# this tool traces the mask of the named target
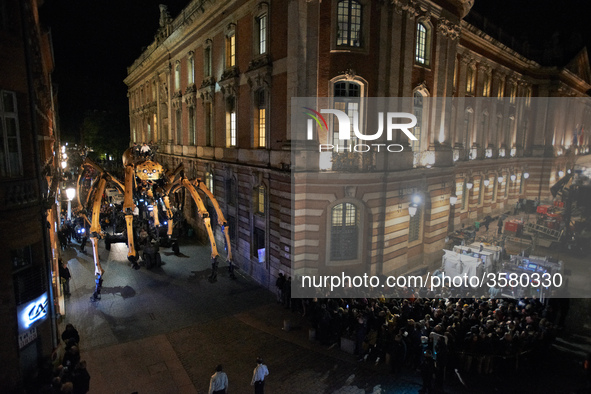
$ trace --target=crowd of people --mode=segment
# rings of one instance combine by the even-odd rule
[[[412,370],[433,370],[434,381],[427,383],[432,388],[442,385],[445,375],[456,369],[469,373],[488,374],[500,369],[513,368],[518,357],[546,349],[556,337],[557,331],[558,308],[552,304],[546,305],[535,299],[453,298],[418,298],[410,289],[406,297],[391,299],[378,298],[360,299],[306,299],[294,304],[293,309],[307,316],[316,332],[316,340],[327,346],[337,346],[343,337],[354,341],[356,354],[360,361],[379,363],[388,362],[392,372],[396,374],[404,368]]]
[[[80,341],[80,337],[78,332],[72,324],[67,324],[61,336],[65,348],[65,352],[61,358],[61,362],[57,367],[53,369],[52,374],[48,382],[44,385],[40,391],[43,394],[55,394],[60,393],[83,394],[89,392],[90,376],[86,368],[86,362],[80,359],[79,345]]]

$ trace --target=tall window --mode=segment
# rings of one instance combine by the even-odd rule
[[[182,145],[182,113],[180,108],[176,112],[176,126],[177,136],[176,135],[177,142],[176,140],[177,145]]]
[[[462,187],[462,210],[465,210],[469,201],[468,202],[469,198],[468,191],[466,183],[467,183],[467,180],[464,180]]]
[[[265,148],[267,145],[266,120],[267,118],[266,108],[267,104],[266,93],[262,88],[255,93],[256,110],[255,123],[255,134],[256,146],[260,148]]]
[[[420,92],[416,91],[413,97],[413,113],[417,120],[417,124],[413,129],[413,133],[417,140],[410,140],[412,152],[420,152],[420,147],[421,137],[423,118],[423,111],[424,105],[423,96]]]
[[[259,185],[261,186],[256,187],[254,191],[254,205],[254,209],[255,213],[260,214],[265,214],[266,210],[265,211],[266,195],[266,189],[264,185]]]
[[[205,47],[204,52],[204,76],[205,78],[213,76],[212,75],[212,48],[210,43],[209,46]]]
[[[331,246],[330,250],[331,260],[352,260],[358,257],[359,220],[357,207],[350,203],[341,203],[333,207],[331,213]]]
[[[339,139],[339,131],[338,122],[333,122],[333,144],[338,151],[342,151],[349,144],[356,145],[356,138],[353,132],[353,121],[355,117],[359,118],[360,112],[359,104],[360,92],[360,85],[354,82],[348,81],[344,81],[338,82],[334,85],[334,108],[345,112],[349,116],[351,123],[350,122],[351,139],[348,140],[344,139],[343,140]]]
[[[236,204],[235,182],[234,178],[231,177],[226,179],[226,191],[225,189],[226,195],[226,200],[227,204],[231,206],[235,206]]]
[[[266,13],[257,17],[255,21],[256,23],[256,34],[255,41],[257,44],[257,54],[261,55],[267,53],[267,15]]]
[[[230,32],[226,37],[226,68],[230,68],[235,66],[236,56],[236,51],[235,53],[236,47],[235,32]]]
[[[493,189],[492,198],[492,202],[496,202],[497,198],[498,186],[498,180],[496,176],[493,176]]]
[[[235,97],[229,97],[226,101],[226,147],[235,147],[237,144],[237,135],[236,112],[236,103]]]
[[[20,135],[18,118],[16,93],[8,91],[1,91],[0,106],[0,176],[17,176],[22,175],[22,163],[21,154]]]
[[[419,240],[420,236],[420,232],[422,215],[422,207],[419,205],[416,212],[414,216],[409,219],[409,232],[408,243],[413,242]]]
[[[337,46],[361,47],[361,34],[362,12],[362,8],[359,2],[352,0],[343,0],[338,2],[337,9],[337,21],[338,25],[337,30]]]
[[[206,173],[206,179],[205,179],[208,190],[214,194],[214,177],[211,171],[210,171]]]
[[[180,79],[181,69],[181,65],[179,61],[177,61],[175,67],[175,90],[178,91],[181,89]]]
[[[212,107],[212,103],[210,102],[205,102],[204,106],[205,118],[205,128],[206,146],[213,146],[213,122]]]
[[[189,145],[196,145],[196,140],[195,119],[195,108],[193,107],[189,107],[188,111],[189,131]]]
[[[415,62],[418,64],[428,66],[430,58],[430,38],[431,30],[429,25],[423,22],[418,22],[417,25],[415,43]]]
[[[187,84],[190,85],[194,84],[194,57],[193,52],[190,52],[187,61]]]

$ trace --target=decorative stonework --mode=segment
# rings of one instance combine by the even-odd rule
[[[420,7],[415,1],[411,0],[391,0],[394,7],[395,12],[400,15],[405,11],[408,18],[413,18],[419,15]]]
[[[213,101],[214,96],[215,92],[215,87],[216,83],[214,78],[212,77],[208,77],[203,80],[201,85],[198,90],[200,98],[205,101]]]
[[[461,32],[461,28],[459,25],[452,22],[444,18],[440,18],[437,25],[437,30],[442,36],[448,37],[452,40],[455,40],[459,38]]]
[[[237,67],[232,67],[232,68],[225,70],[219,80],[218,84],[222,93],[224,97],[236,96],[238,92],[239,80],[239,72]]]
[[[190,84],[192,85],[188,86],[183,97],[186,104],[190,107],[195,107],[196,105],[197,96],[196,95],[197,89],[195,85],[196,84]]]

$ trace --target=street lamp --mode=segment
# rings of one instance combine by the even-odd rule
[[[558,174],[561,179],[564,175],[564,171],[560,170],[559,172],[558,170]]]
[[[66,189],[66,195],[68,199],[68,204],[67,219],[70,220],[71,220],[71,202],[74,198],[76,194],[76,190],[74,188],[70,187]]]
[[[466,184],[467,189],[470,190],[473,188],[473,182],[469,181]]]
[[[457,197],[454,192],[450,197],[450,205],[454,206],[457,202],[458,197]]]
[[[528,179],[530,175],[528,172],[525,172],[523,175],[524,179]]]
[[[411,197],[411,201],[412,201],[408,208],[409,212],[410,217],[414,217],[417,211],[418,206],[422,201],[422,199],[420,195],[416,194]]]
[[[503,181],[504,179],[504,178],[503,176],[498,176],[497,180],[500,185]]]
[[[484,179],[484,186],[487,187],[489,186],[490,182],[489,178],[485,178],[487,179]]]
[[[514,174],[513,173],[510,177],[511,181],[513,181],[513,183],[516,179],[516,175]]]

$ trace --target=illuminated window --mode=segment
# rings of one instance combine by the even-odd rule
[[[431,26],[426,22],[422,21],[417,23],[415,42],[415,63],[424,66],[428,66],[430,61],[431,30]]]
[[[181,71],[181,65],[179,61],[176,62],[175,71],[175,90],[178,91],[181,89],[180,77]]]
[[[193,52],[190,52],[187,61],[187,84],[190,85],[194,84],[194,57]]]
[[[266,130],[267,116],[267,104],[266,93],[262,88],[255,93],[256,110],[255,121],[255,132],[256,146],[260,148],[265,148],[267,145],[267,134]]]
[[[267,13],[261,15],[256,18],[256,30],[257,36],[256,34],[257,50],[257,54],[265,54],[267,51]]]
[[[237,135],[236,112],[236,103],[234,97],[229,97],[226,101],[226,147],[233,147],[237,146]]]
[[[267,211],[265,210],[266,196],[266,189],[264,185],[260,185],[259,187],[255,188],[254,195],[255,193],[254,204],[254,208],[255,212],[259,214],[263,214]]]
[[[330,252],[331,260],[350,260],[357,259],[358,255],[359,220],[357,207],[350,203],[341,203],[333,207],[331,213],[331,245]]]
[[[337,3],[337,21],[338,25],[337,30],[337,46],[360,47],[361,45],[361,39],[362,7],[359,2],[352,0],[344,0]]]
[[[9,177],[22,175],[22,165],[19,124],[16,94],[13,92],[2,90],[0,98],[0,175]]]
[[[235,66],[236,64],[236,37],[234,32],[230,32],[226,37],[226,68],[230,68]]]
[[[209,191],[215,194],[214,191],[214,177],[212,173],[213,172],[207,172],[206,175],[206,185]]]

